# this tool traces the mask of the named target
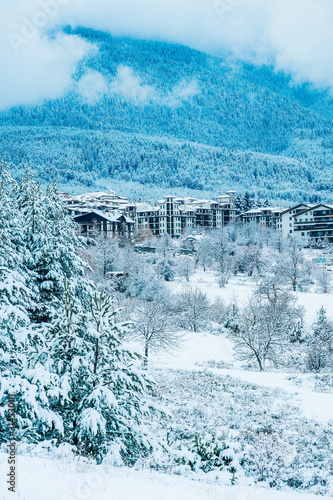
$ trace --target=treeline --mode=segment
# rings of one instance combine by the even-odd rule
[[[201,189],[211,196],[216,196],[227,190],[232,189],[244,194],[248,189],[263,199],[270,198],[273,202],[285,205],[307,201],[316,202],[322,200],[328,202],[333,184],[332,172],[325,174],[305,166],[297,160],[248,152],[244,153],[190,143],[183,143],[176,140],[159,139],[118,133],[60,129],[10,128],[1,130],[0,154],[8,150],[7,158],[14,174],[19,175],[24,171],[25,166],[29,166],[43,183],[50,182],[54,179],[63,186],[70,190],[73,185],[79,184],[89,188],[107,183],[112,185],[112,179],[122,182],[122,194],[134,197],[131,183],[135,182],[147,188],[149,198],[154,198],[154,186],[166,189],[174,188],[185,191],[196,190],[199,197]]]

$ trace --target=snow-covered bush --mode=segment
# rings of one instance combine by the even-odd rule
[[[265,481],[271,486],[279,486],[286,475],[287,469],[294,457],[295,453],[295,449],[289,445],[289,443],[284,440],[282,436],[270,429],[263,429],[255,432],[251,431],[246,432],[245,438],[248,444],[245,448],[242,464],[248,473],[259,481]]]
[[[196,471],[201,470],[206,473],[215,470],[225,470],[232,475],[230,479],[233,484],[237,481],[235,475],[237,471],[233,462],[234,456],[234,451],[226,445],[226,443],[212,435],[207,435],[203,438],[196,434],[195,435],[188,449],[190,453],[176,458],[176,462],[182,465],[189,465],[192,471]]]

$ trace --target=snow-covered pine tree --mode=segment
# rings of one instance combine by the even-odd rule
[[[252,209],[254,204],[253,200],[250,195],[249,192],[245,192],[244,196],[242,200],[242,210],[243,212],[247,212],[248,210]]]
[[[40,288],[41,298],[48,308],[55,298],[59,298],[63,292],[63,285],[65,279],[77,290],[78,298],[82,301],[87,301],[87,299],[91,286],[84,278],[85,264],[79,255],[79,252],[84,245],[83,240],[76,235],[76,225],[64,206],[59,194],[58,187],[54,184],[47,188],[43,201],[46,212],[46,221],[44,232],[45,244],[40,253],[38,262],[36,264],[40,282]]]
[[[31,324],[26,306],[29,302],[31,292],[24,283],[22,277],[18,271],[9,271],[5,268],[0,268],[0,417],[0,442],[5,442],[12,439],[21,440],[28,437],[30,441],[37,441],[60,435],[63,431],[61,420],[50,408],[49,399],[50,393],[58,384],[57,379],[38,361],[44,342],[42,331]],[[15,435],[10,435],[8,414],[10,397],[15,400]]]
[[[317,319],[313,326],[313,334],[308,343],[309,348],[308,355],[308,366],[310,370],[318,371],[323,368],[330,366],[333,362],[333,322],[327,318],[327,314],[325,309],[321,307],[317,314]]]
[[[20,246],[22,242],[22,232],[21,230],[22,222],[18,208],[11,194],[12,191],[15,187],[15,182],[11,176],[7,167],[6,160],[5,158],[0,164],[0,253],[1,265],[6,266],[10,269],[14,269],[21,265],[22,260],[20,253]]]
[[[115,314],[112,299],[103,292],[92,294],[90,298],[90,311],[84,315],[77,307],[78,302],[73,289],[65,282],[64,297],[60,304],[60,313],[54,321],[47,335],[49,348],[47,365],[59,378],[61,390],[65,391],[62,395],[62,400],[55,401],[55,410],[61,415],[65,429],[65,439],[78,447],[78,450],[86,456],[95,457],[99,463],[108,453],[112,454],[116,449],[126,464],[133,464],[139,457],[148,453],[153,446],[155,441],[146,424],[154,409],[149,396],[153,383],[140,367],[140,356],[123,348],[121,338],[121,328],[115,324]]]
[[[16,247],[15,241],[18,237],[20,221],[19,216],[16,211],[14,202],[10,195],[14,182],[8,171],[5,159],[0,164],[0,364],[1,376],[5,373],[10,373],[10,368],[12,364],[13,369],[22,368],[19,359],[21,350],[18,332],[30,323],[27,313],[24,306],[30,299],[30,292],[25,284],[25,277],[22,271],[22,259]]]
[[[241,197],[238,195],[236,195],[235,200],[235,207],[236,213],[237,215],[241,214],[243,210],[242,201]]]
[[[38,304],[30,311],[34,322],[41,323],[49,321],[54,313],[54,298],[59,298],[62,292],[62,286],[65,278],[74,284],[80,278],[81,290],[83,295],[89,287],[83,278],[84,272],[84,265],[77,252],[82,243],[76,235],[74,222],[67,212],[59,196],[56,186],[49,187],[44,195],[39,185],[35,182],[27,170],[15,189],[18,206],[23,218],[23,228],[25,252],[25,264],[30,275],[30,287],[34,290]]]
[[[47,436],[50,430],[57,427],[61,431],[58,418],[49,409],[45,392],[53,383],[49,375],[38,365],[32,366],[29,360],[32,351],[43,344],[42,332],[31,325],[28,311],[33,305],[34,294],[28,286],[29,276],[24,265],[22,225],[21,213],[11,193],[16,184],[10,176],[4,160],[0,165],[0,418],[0,443],[13,439],[9,426],[9,401],[11,397],[15,400],[15,413],[16,417],[15,426],[15,438],[19,440],[29,435],[31,439],[41,439]]]
[[[39,288],[40,282],[38,273],[36,267],[36,257],[39,258],[41,249],[45,246],[44,230],[46,223],[46,212],[43,203],[43,195],[39,185],[34,181],[32,176],[28,169],[26,169],[23,176],[15,186],[13,191],[15,200],[22,220],[22,245],[21,254],[23,258],[23,265],[27,272],[29,288],[34,292],[35,304],[29,310],[31,319],[40,323],[47,319],[47,312],[40,298],[40,292]]]

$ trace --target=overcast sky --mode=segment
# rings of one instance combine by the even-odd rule
[[[311,82],[318,87],[333,87],[333,0],[9,0],[0,0],[0,55],[1,69],[0,90],[0,109],[18,104],[35,103],[43,99],[61,96],[72,85],[72,76],[81,58],[93,48],[78,38],[60,35],[51,40],[46,36],[49,29],[66,24],[81,25],[104,30],[116,35],[122,35],[181,43],[190,47],[223,57],[230,56],[260,64],[273,64],[276,68],[292,75],[296,82]]]

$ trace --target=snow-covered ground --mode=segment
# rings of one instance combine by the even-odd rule
[[[170,290],[174,293],[178,293],[191,288],[198,288],[206,294],[210,301],[214,301],[218,297],[222,298],[226,303],[235,302],[240,305],[246,302],[253,291],[255,287],[255,283],[247,278],[241,277],[233,277],[225,287],[221,288],[217,285],[217,276],[215,272],[211,271],[197,271],[191,278],[189,282],[181,281],[175,281],[168,283]]]
[[[264,387],[282,389],[288,393],[295,404],[299,406],[306,417],[315,419],[326,423],[333,419],[333,394],[318,393],[313,390],[313,376],[300,374],[295,380],[289,373],[264,373],[235,369],[241,367],[233,359],[231,342],[223,336],[218,336],[207,333],[188,334],[182,351],[171,356],[169,355],[155,357],[155,366],[167,366],[174,369],[181,369],[198,370],[203,367],[216,374],[229,376]],[[255,287],[255,282],[245,277],[233,277],[225,287],[221,288],[217,285],[215,272],[206,272],[201,271],[194,274],[189,283],[182,281],[172,282],[168,285],[173,293],[179,293],[187,289],[198,287],[202,291],[206,293],[211,302],[219,297],[228,305],[234,302],[240,307],[247,302]],[[310,293],[304,292],[296,292],[295,295],[300,306],[304,307],[305,315],[305,324],[309,327],[315,321],[317,312],[322,305],[329,314],[333,315],[333,294]],[[219,364],[220,363],[233,364],[233,368],[207,368],[210,364]]]
[[[240,307],[247,302],[256,287],[256,283],[252,280],[243,276],[232,277],[229,282],[225,287],[221,288],[217,285],[217,277],[215,272],[211,271],[204,272],[200,270],[192,276],[190,282],[180,281],[169,282],[168,286],[173,293],[179,293],[185,290],[196,288],[196,287],[206,294],[212,303],[217,297],[222,298],[226,305],[233,303]],[[316,318],[316,314],[322,305],[326,309],[329,315],[333,316],[333,293],[326,294],[311,292],[292,292],[297,299],[299,305],[305,308],[305,322],[309,327]]]
[[[218,336],[207,333],[186,334],[182,350],[172,354],[156,355],[152,357],[152,366],[160,369],[167,368],[175,370],[204,371],[220,376],[227,376],[260,386],[275,389],[281,389],[288,393],[289,400],[299,407],[305,416],[322,422],[328,422],[333,419],[333,393],[320,393],[314,392],[313,375],[299,374],[295,378],[292,373],[278,372],[264,372],[245,370],[240,369],[239,363],[233,361],[231,342],[223,336]],[[233,365],[233,368],[220,368],[215,366],[224,365]]]
[[[319,498],[314,495],[291,493],[282,493],[257,487],[247,488],[229,487],[207,484],[203,482],[194,482],[187,478],[171,476],[165,474],[147,471],[138,471],[126,468],[117,468],[98,466],[77,463],[19,456],[18,461],[18,485],[16,493],[8,492],[5,482],[5,477],[7,470],[6,456],[0,454],[0,500],[165,500],[314,500]]]
[[[260,421],[262,409],[268,402],[266,420],[271,415],[282,415],[281,420],[285,419],[284,408],[292,408],[291,416],[287,418],[285,424],[290,431],[300,432],[296,427],[313,422],[325,428],[333,418],[333,391],[329,388],[322,393],[315,384],[315,375],[278,372],[260,372],[245,370],[233,358],[232,343],[224,336],[203,332],[187,334],[180,350],[171,354],[153,355],[150,360],[150,368],[159,384],[160,395],[171,411],[175,411],[175,419],[190,427],[193,423],[185,421],[195,411],[201,412],[198,421],[206,431],[205,419],[211,418],[211,425],[224,424],[227,418],[235,418],[244,406],[254,415],[253,423]],[[289,491],[281,492],[258,486],[226,486],[219,484],[211,484],[203,479],[195,482],[190,478],[153,471],[90,465],[78,461],[54,460],[23,456],[18,457],[17,494],[8,492],[5,482],[8,466],[5,455],[0,455],[0,498],[4,500],[10,499],[31,500],[86,500],[90,499],[107,500],[190,500],[255,500],[313,500],[319,496]],[[188,288],[197,286],[206,293],[212,302],[219,295],[227,304],[236,301],[239,306],[247,301],[255,285],[250,279],[234,277],[224,289],[217,287],[215,273],[196,273],[189,283],[179,281],[168,284],[173,292],[177,293]],[[297,293],[298,303],[306,308],[306,320],[309,325],[314,321],[318,309],[323,305],[329,312],[333,311],[333,295],[309,293]],[[218,419],[219,408],[225,405],[229,413]],[[218,384],[209,390],[206,386],[215,378]],[[249,385],[251,383],[251,396],[247,395]],[[235,396],[234,387],[238,388],[239,394]],[[223,393],[221,387],[228,388]]]

